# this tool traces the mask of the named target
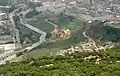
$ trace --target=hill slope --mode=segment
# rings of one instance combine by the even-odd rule
[[[28,59],[21,62],[13,63],[5,65],[0,66],[0,75],[7,76],[119,76],[120,74],[120,63],[115,62],[118,61],[120,58],[120,54],[119,49],[111,49],[113,50],[102,51],[98,53],[99,52],[87,53],[77,53],[70,55],[63,56],[45,57],[35,59],[35,58]],[[102,60],[101,60],[99,65],[95,64],[95,59],[85,60],[82,58],[87,57],[91,55],[99,55]]]

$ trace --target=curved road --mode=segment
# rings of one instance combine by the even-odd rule
[[[82,34],[85,36],[83,37],[90,39],[90,37],[86,35],[87,30],[92,26],[90,25]]]

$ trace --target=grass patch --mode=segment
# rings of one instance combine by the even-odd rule
[[[74,39],[72,38],[71,38],[67,40],[62,40],[52,43],[43,44],[43,45],[39,47],[44,48],[50,49],[53,48],[60,48],[61,49],[68,48],[72,45],[76,44]]]
[[[38,18],[37,21],[33,21],[33,20],[28,21],[29,24],[33,25],[33,26],[42,30],[49,33],[50,32],[53,30],[53,26],[50,24],[46,22],[45,22],[43,18]]]
[[[41,49],[38,48],[36,49],[35,50],[25,54],[26,57],[29,58],[34,58],[32,57],[37,58],[45,56],[51,56],[51,53],[54,54],[61,49],[56,48],[50,49],[45,48],[41,48]]]

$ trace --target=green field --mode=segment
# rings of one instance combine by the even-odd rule
[[[33,21],[33,20],[28,21],[28,24],[30,24],[37,28],[38,28],[48,33],[52,32],[53,28],[54,27],[50,24],[44,21],[44,18],[38,18],[38,20],[37,21]]]

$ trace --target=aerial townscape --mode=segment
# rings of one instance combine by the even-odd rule
[[[0,76],[120,76],[120,0],[0,0]]]

